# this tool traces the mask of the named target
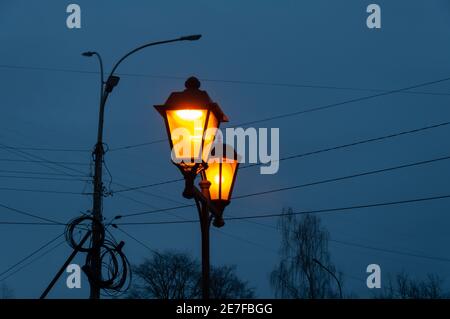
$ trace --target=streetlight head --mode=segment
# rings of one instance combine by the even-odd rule
[[[90,51],[86,51],[88,52],[84,52],[83,51],[82,56],[87,57],[92,57],[94,54],[94,52]]]
[[[209,191],[211,201],[222,211],[230,203],[231,197],[235,182],[236,175],[241,158],[231,146],[217,141],[211,150],[210,156],[208,159],[208,167],[203,173],[203,178],[207,180],[211,183]]]
[[[194,41],[198,40],[203,36],[199,34],[198,35],[194,35],[184,36],[180,37],[179,40],[184,41]]]
[[[191,77],[185,82],[186,90],[179,92],[174,92],[170,95],[165,104],[155,106],[156,110],[160,113],[164,120],[172,153],[172,160],[177,167],[181,169],[185,178],[188,174],[192,178],[196,176],[200,171],[206,167],[206,163],[218,129],[221,122],[226,122],[229,120],[220,108],[218,104],[213,102],[206,91],[200,90],[200,82],[196,77]],[[191,196],[188,192],[186,195]]]

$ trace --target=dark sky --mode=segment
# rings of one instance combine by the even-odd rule
[[[374,94],[374,90],[391,90],[450,77],[450,5],[447,0],[417,1],[314,0],[303,1],[76,1],[82,8],[82,29],[70,31],[65,25],[67,1],[0,1],[0,143],[16,147],[91,149],[95,141],[98,109],[98,74],[71,71],[97,71],[96,60],[81,57],[80,52],[94,49],[102,54],[107,70],[126,51],[149,41],[167,39],[183,35],[201,33],[204,37],[196,43],[179,43],[152,48],[137,54],[124,63],[118,72],[127,73],[111,96],[106,112],[105,142],[112,148],[154,141],[166,137],[162,121],[151,105],[163,103],[171,91],[183,89],[184,78],[194,75],[202,79],[202,87],[218,102],[234,124],[275,116]],[[372,295],[364,283],[366,265],[373,263],[381,264],[383,278],[402,269],[422,279],[428,273],[437,273],[447,280],[450,275],[447,262],[411,256],[406,254],[448,257],[449,200],[320,214],[333,239],[353,244],[397,251],[401,254],[330,242],[332,259],[344,275],[345,290],[363,297]],[[444,122],[450,118],[450,95],[398,93],[321,111],[259,123],[259,127],[280,127],[280,156],[287,156]],[[237,216],[280,212],[285,206],[299,211],[450,194],[449,162],[441,162],[343,181],[234,201],[224,213]],[[239,171],[235,195],[257,192],[450,155],[447,126],[420,133],[283,162],[277,175],[261,175],[256,168]],[[211,258],[213,264],[236,264],[240,276],[248,280],[260,297],[272,297],[268,276],[276,263],[279,235],[275,230],[244,221],[229,221],[221,232],[212,229]],[[4,190],[10,188],[67,191],[77,193],[90,189],[81,181],[30,180],[4,177],[20,175],[4,172],[0,178],[0,203],[19,209],[65,222],[92,207],[89,196]],[[106,153],[106,160],[115,182],[131,186],[153,183],[181,177],[171,162],[167,143],[156,144]],[[0,226],[0,273],[63,231],[59,226]],[[123,194],[136,201],[116,195],[105,199],[105,217],[188,203],[181,195],[182,182]],[[178,249],[199,256],[200,250],[198,224],[129,226],[124,229],[155,249]],[[17,297],[32,298],[38,297],[71,250],[64,244],[7,279]],[[57,173],[58,166],[15,161],[25,158],[1,148],[1,170]],[[77,162],[68,166],[89,174],[90,152],[25,151],[52,161]],[[191,219],[197,216],[193,208],[127,219],[132,222]],[[133,264],[142,261],[150,252],[116,230],[115,237],[126,241],[125,251]],[[369,30],[366,26],[366,6],[374,1],[382,7],[382,30]],[[63,298],[86,297],[88,293],[86,280],[81,290],[64,288],[65,279],[60,281],[50,296]],[[414,90],[419,92],[448,93],[450,81]],[[37,221],[4,209],[0,221]],[[283,83],[322,87],[283,86],[237,83],[241,81]],[[276,218],[257,221],[274,226]],[[350,89],[330,89],[322,86],[354,88]],[[58,175],[38,175],[64,178]]]

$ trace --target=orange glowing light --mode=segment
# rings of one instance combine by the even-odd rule
[[[220,201],[227,202],[230,200],[236,173],[239,163],[238,155],[232,150],[226,153],[226,150],[232,148],[226,144],[224,147],[224,153],[219,156],[212,155],[208,162],[208,167],[205,171],[206,179],[211,183],[209,191],[210,191],[210,197],[212,201]]]
[[[225,122],[229,120],[220,108],[218,104],[213,102],[206,91],[200,90],[200,81],[194,77],[190,77],[185,83],[185,91],[171,93],[169,97],[163,105],[155,105],[155,107],[164,119],[172,154],[172,160],[183,172],[187,173],[192,171],[196,174],[205,168],[215,136],[221,122]]]

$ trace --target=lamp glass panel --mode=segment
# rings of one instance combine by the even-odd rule
[[[221,162],[216,161],[208,163],[208,168],[205,173],[206,173],[207,180],[211,183],[210,190],[210,194],[211,200],[229,200],[235,172],[237,164],[237,161],[229,162],[225,160]]]
[[[178,110],[167,110],[166,112],[173,149],[173,156],[178,160],[182,160],[186,163],[200,160],[203,135],[207,113],[207,109],[180,109]]]
[[[214,113],[215,112],[210,112],[208,119],[207,129],[206,130],[204,135],[204,139],[203,150],[202,159],[204,162],[208,162],[208,158],[209,158],[212,147],[214,143],[215,137],[218,130],[219,122],[217,118]]]

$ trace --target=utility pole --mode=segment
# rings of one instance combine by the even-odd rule
[[[103,183],[102,178],[103,172],[103,161],[104,151],[102,138],[103,122],[103,109],[101,105],[99,121],[99,125],[97,141],[94,152],[95,169],[94,174],[93,208],[92,213],[94,218],[97,222],[92,223],[92,252],[93,256],[92,260],[91,269],[93,278],[101,278],[101,262],[100,258],[101,240],[98,227],[102,223],[103,219],[102,209],[103,203]],[[100,295],[100,289],[91,279],[90,299],[99,299]]]
[[[102,268],[101,255],[102,238],[101,233],[103,225],[103,215],[102,211],[103,205],[104,188],[103,183],[103,164],[104,156],[103,137],[104,115],[105,104],[109,94],[118,83],[120,78],[113,75],[110,75],[105,84],[102,78],[101,93],[97,139],[97,141],[94,152],[94,159],[95,165],[94,176],[93,209],[92,211],[93,217],[97,222],[92,222],[92,259],[91,270],[93,279],[90,283],[90,299],[100,299],[100,288],[95,282],[99,282],[102,276],[101,272]]]
[[[107,99],[112,90],[119,83],[120,78],[114,74],[119,65],[127,58],[131,55],[147,47],[181,41],[195,41],[200,39],[202,35],[191,35],[169,40],[153,42],[145,44],[130,51],[117,61],[109,75],[106,81],[104,81],[103,62],[99,53],[92,51],[82,53],[83,56],[88,57],[97,56],[100,66],[100,77],[101,81],[100,92],[99,122],[98,123],[97,142],[93,153],[95,165],[93,184],[93,205],[92,214],[94,221],[92,224],[92,247],[89,269],[91,277],[90,282],[90,299],[100,299],[100,288],[98,284],[102,278],[101,248],[103,244],[103,236],[101,235],[103,230],[103,220],[102,205],[104,193],[103,176],[103,164],[105,151],[103,145],[104,112]]]

